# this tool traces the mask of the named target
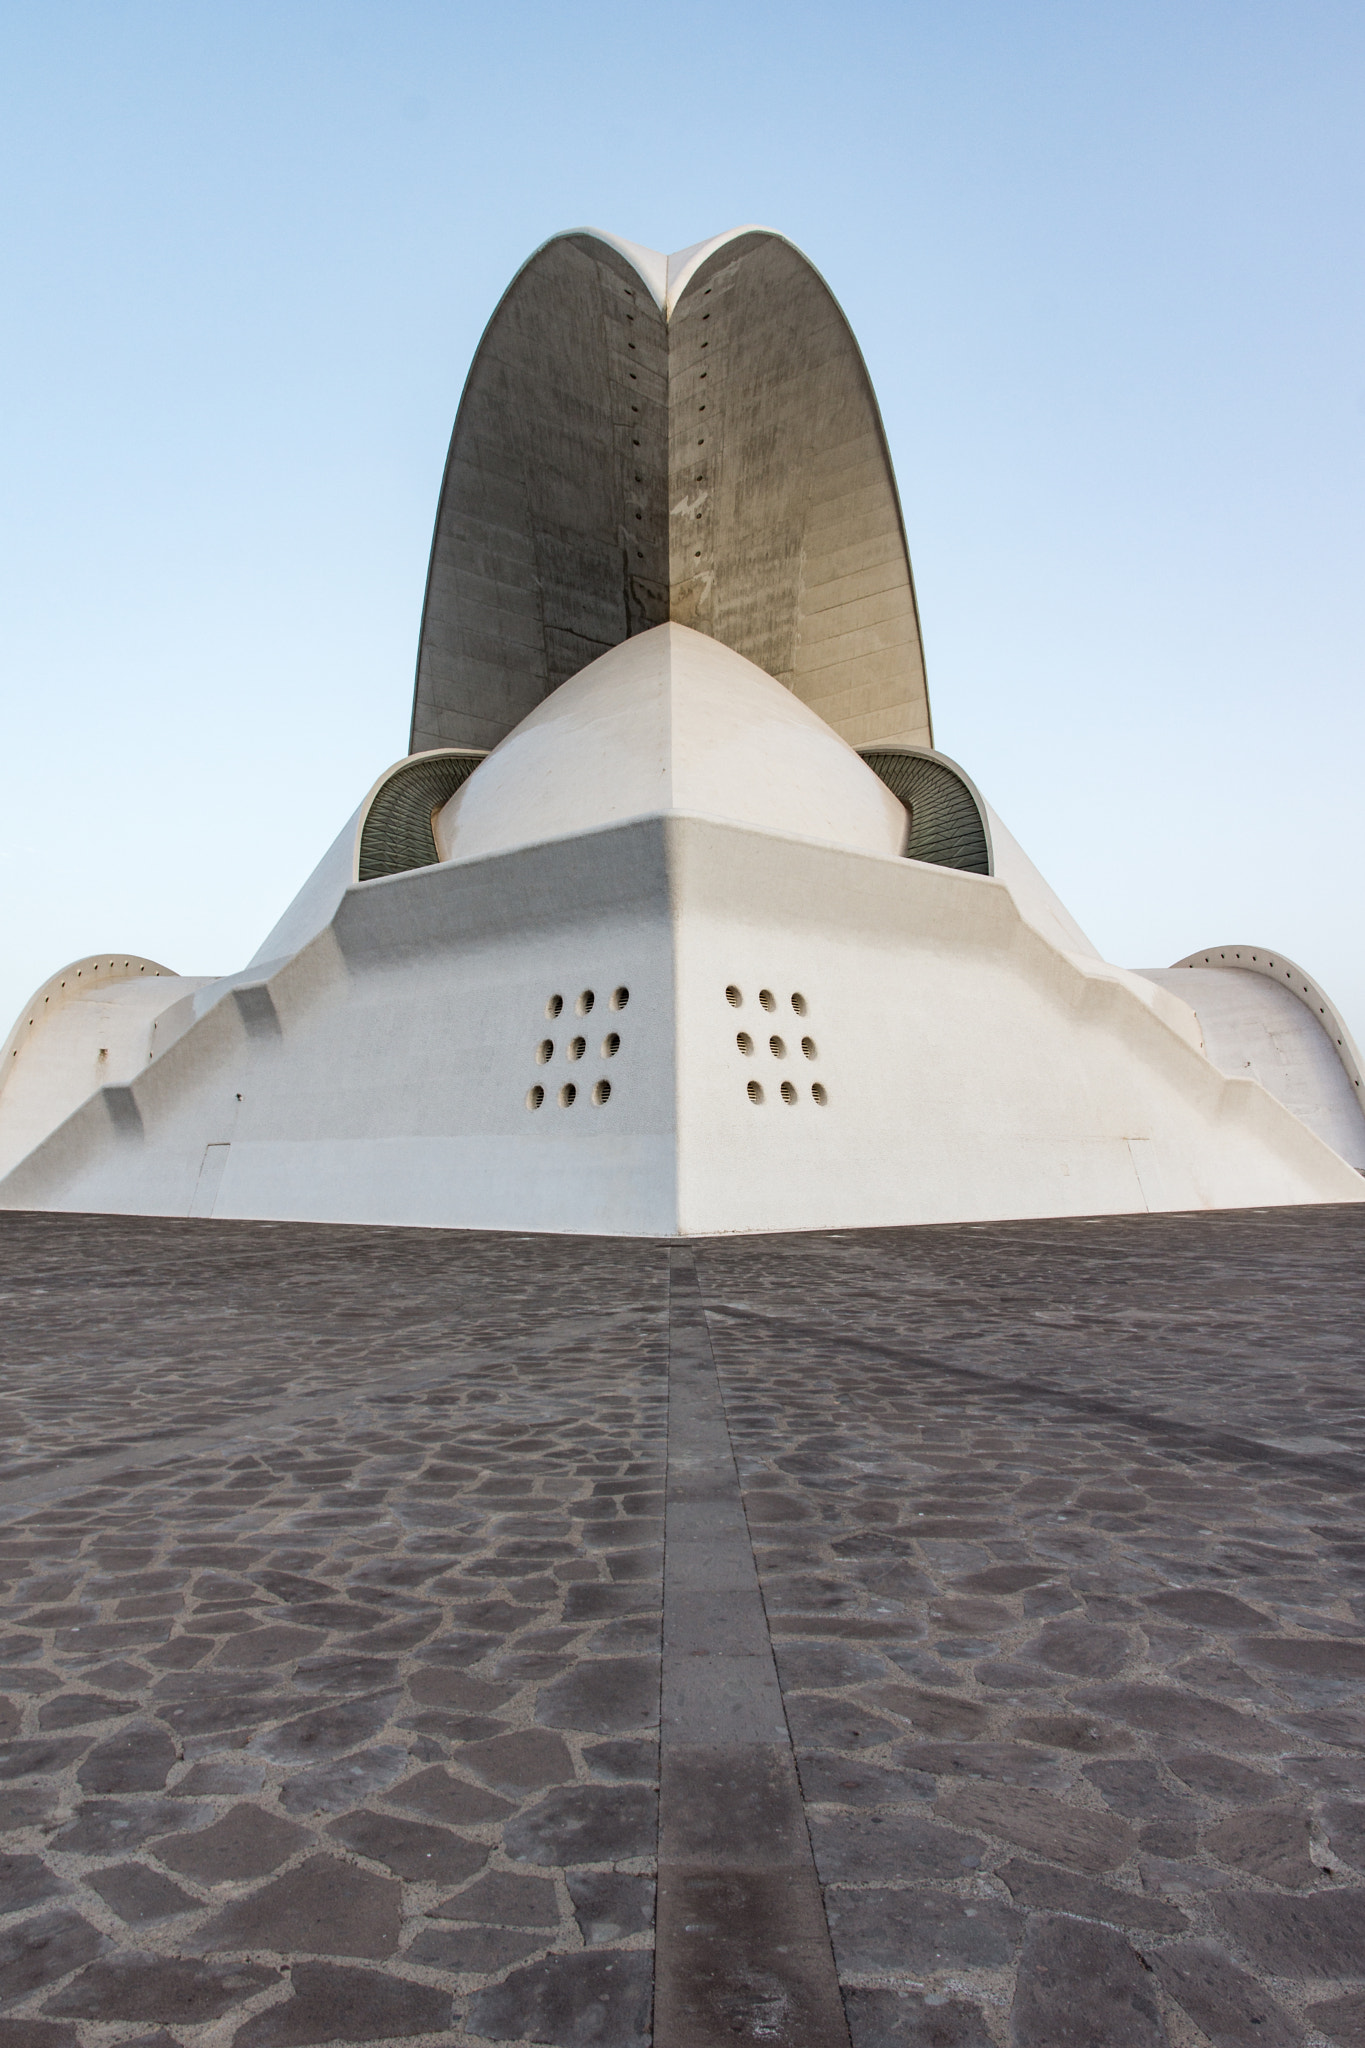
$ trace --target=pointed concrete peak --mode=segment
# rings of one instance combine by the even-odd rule
[[[754,224],[742,224],[669,255],[632,242],[611,232],[592,227],[579,228],[568,232],[588,235],[612,248],[629,261],[647,285],[654,299],[666,316],[670,315],[700,265],[724,245],[746,234],[757,233],[775,235],[777,231]]]
[[[661,310],[666,310],[667,284],[669,259],[662,253],[634,243],[611,232],[592,227],[586,227],[569,232],[588,235],[610,247],[626,258],[641,276]]]
[[[667,286],[664,304],[666,314],[671,314],[701,264],[724,245],[742,236],[753,233],[775,235],[777,231],[755,224],[742,224],[670,255],[667,259]]]

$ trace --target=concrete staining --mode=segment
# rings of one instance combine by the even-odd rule
[[[874,394],[845,316],[808,260],[780,235],[749,228],[689,251],[668,285],[665,259],[589,232],[555,237],[533,256],[507,291],[476,353],[452,437],[434,535],[420,642],[411,747],[492,747],[559,684],[622,640],[672,619],[711,634],[786,684],[852,744],[933,744],[919,628],[899,501]]]
[[[697,1244],[32,1215],[0,1218],[0,1283],[7,1300],[0,1740],[0,1999],[15,2048],[102,2048],[111,2040],[269,2048],[367,2040],[680,2048],[763,2041],[781,2048],[1203,2048],[1208,2042],[1355,2048],[1365,2013],[1365,1589],[1361,1584],[1363,1211],[1354,1206],[1220,1216],[1069,1221]]]
[[[1360,1065],[1328,1000],[1306,977],[1191,970],[1138,974],[1107,964],[961,767],[933,749],[909,558],[876,402],[845,318],[809,262],[779,235],[747,227],[669,258],[585,230],[547,243],[508,289],[470,369],[442,489],[421,635],[411,754],[381,774],[243,971],[196,981],[129,959],[66,969],[27,1006],[0,1060],[0,1207],[668,1236],[1365,1199]]]

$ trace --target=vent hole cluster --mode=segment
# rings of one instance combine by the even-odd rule
[[[524,1099],[527,1111],[541,1110],[552,1093],[560,1109],[570,1109],[584,1092],[598,1108],[611,1100],[612,1084],[604,1075],[593,1082],[565,1080],[557,1088],[536,1083],[529,1088]],[[582,1031],[573,1033],[560,1044],[552,1037],[541,1038],[535,1049],[535,1061],[540,1066],[551,1066],[561,1055],[566,1062],[575,1064],[591,1056],[588,1035]],[[599,1000],[596,990],[583,988],[572,1001],[570,1015],[582,1019],[591,1014]],[[611,1030],[602,1037],[596,1056],[604,1061],[617,1057],[623,1042],[619,1031]],[[630,989],[618,984],[606,999],[606,1007],[613,1012],[624,1012],[630,1001]],[[550,1021],[565,1015],[567,1000],[563,992],[556,992],[546,1000],[544,1014]]]
[[[778,1031],[767,1031],[766,1036],[766,1054],[774,1060],[784,1061],[796,1054],[796,1048]],[[762,1057],[763,1037],[757,1039],[750,1031],[741,1029],[734,1035],[737,1053],[749,1060]],[[778,1097],[787,1106],[797,1106],[802,1100],[802,1089],[793,1079],[781,1079],[777,1085]],[[762,1011],[775,1016],[783,1006],[771,989],[762,986],[757,992],[756,1000]],[[764,1084],[757,1078],[746,1080],[746,1094],[752,1105],[761,1106],[767,1100]],[[820,1057],[816,1038],[804,1032],[799,1039],[799,1054],[813,1063]],[[802,991],[792,991],[786,1001],[795,1017],[806,1018],[810,1007]],[[743,1009],[745,1002],[744,992],[738,984],[730,983],[725,988],[725,999],[731,1009]],[[809,1088],[809,1101],[820,1107],[828,1106],[828,1090],[821,1081],[813,1081]]]

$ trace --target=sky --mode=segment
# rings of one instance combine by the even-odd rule
[[[804,5],[427,4],[427,0],[0,2],[0,904],[0,1036],[34,986],[76,956],[130,948],[188,975],[243,965],[377,775],[406,751],[417,631],[436,496],[461,385],[484,324],[515,269],[551,233],[589,223],[668,251],[744,221],[780,228],[821,268],[859,336],[886,421],[914,561],[938,746],[963,764],[1107,958],[1146,967],[1229,942],[1279,949],[1318,978],[1365,1041],[1360,781],[1365,725],[1365,350],[1362,346],[1365,8],[1316,0]]]

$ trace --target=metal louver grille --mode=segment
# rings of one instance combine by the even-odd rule
[[[992,871],[985,827],[974,795],[959,775],[943,761],[926,755],[891,749],[861,749],[861,757],[911,813],[911,830],[905,857],[986,876]]]
[[[362,826],[357,877],[362,882],[438,863],[439,857],[433,830],[434,815],[464,783],[485,757],[483,752],[460,750],[420,756],[398,767],[373,798]]]

